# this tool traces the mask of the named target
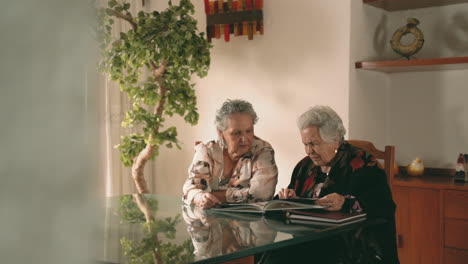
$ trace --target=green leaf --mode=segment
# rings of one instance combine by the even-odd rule
[[[112,8],[116,6],[118,4],[116,0],[109,0],[108,5],[111,9]]]
[[[113,10],[111,9],[105,9],[105,11],[108,16],[112,16],[113,14]]]

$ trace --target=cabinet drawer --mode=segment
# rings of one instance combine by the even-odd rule
[[[445,237],[444,235],[445,241],[445,246],[460,249],[464,249],[468,250],[468,221],[464,220],[454,219],[445,219]]]
[[[460,250],[448,248],[445,248],[444,251],[444,262],[442,263],[449,264],[464,264],[468,263],[468,251],[466,250]]]
[[[445,213],[444,211],[445,217],[446,217],[462,219],[467,219],[468,221],[468,192],[462,191],[447,191],[445,194]]]

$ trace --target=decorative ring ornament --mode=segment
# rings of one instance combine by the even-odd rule
[[[418,52],[422,47],[424,43],[424,37],[422,32],[416,27],[420,22],[415,18],[407,18],[407,25],[396,30],[392,37],[390,43],[393,50],[400,55],[406,57],[409,61],[410,56]],[[413,34],[414,38],[413,42],[407,45],[404,45],[400,43],[402,37],[407,34]]]

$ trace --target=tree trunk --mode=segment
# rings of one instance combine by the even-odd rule
[[[154,146],[149,143],[148,143],[145,148],[139,154],[135,159],[133,164],[132,167],[132,176],[136,186],[138,193],[149,193],[149,189],[146,180],[145,181],[143,170],[144,172],[144,167],[149,159],[150,159],[154,151]],[[152,137],[150,134],[150,139],[151,141]]]
[[[149,189],[143,173],[146,162],[152,157],[154,150],[155,146],[151,144],[153,137],[153,135],[150,135],[148,141],[149,142],[143,150],[139,154],[134,160],[132,167],[132,176],[134,180],[138,193],[149,193]],[[162,116],[163,111],[166,100],[166,95],[167,89],[163,85],[163,79],[162,77],[166,69],[167,61],[164,60],[160,66],[158,67],[152,63],[153,73],[155,77],[159,87],[159,94],[161,99],[155,109],[154,113],[159,116]],[[159,126],[154,128],[154,135],[159,133]]]

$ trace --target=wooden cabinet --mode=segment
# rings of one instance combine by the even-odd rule
[[[395,186],[393,190],[394,199],[397,205],[397,235],[399,251],[399,256],[401,264],[408,263],[423,263],[427,264],[434,263],[440,263],[441,253],[442,248],[440,228],[440,216],[439,197],[440,195],[438,190]]]
[[[444,251],[444,257],[442,263],[451,264],[466,264],[468,259],[468,251],[462,250],[458,250],[449,248],[445,248]]]
[[[453,183],[453,177],[445,176],[425,176],[421,177],[395,177],[392,190],[394,199],[397,205],[396,218],[398,247],[399,257],[401,264],[425,264],[429,263],[446,264],[468,263],[468,183]]]
[[[468,191],[448,190],[444,192],[444,250],[443,263],[468,263]]]
[[[459,219],[468,220],[468,193],[461,191],[453,191],[451,190],[446,192],[444,198],[446,206],[444,212],[445,217],[455,219]]]

